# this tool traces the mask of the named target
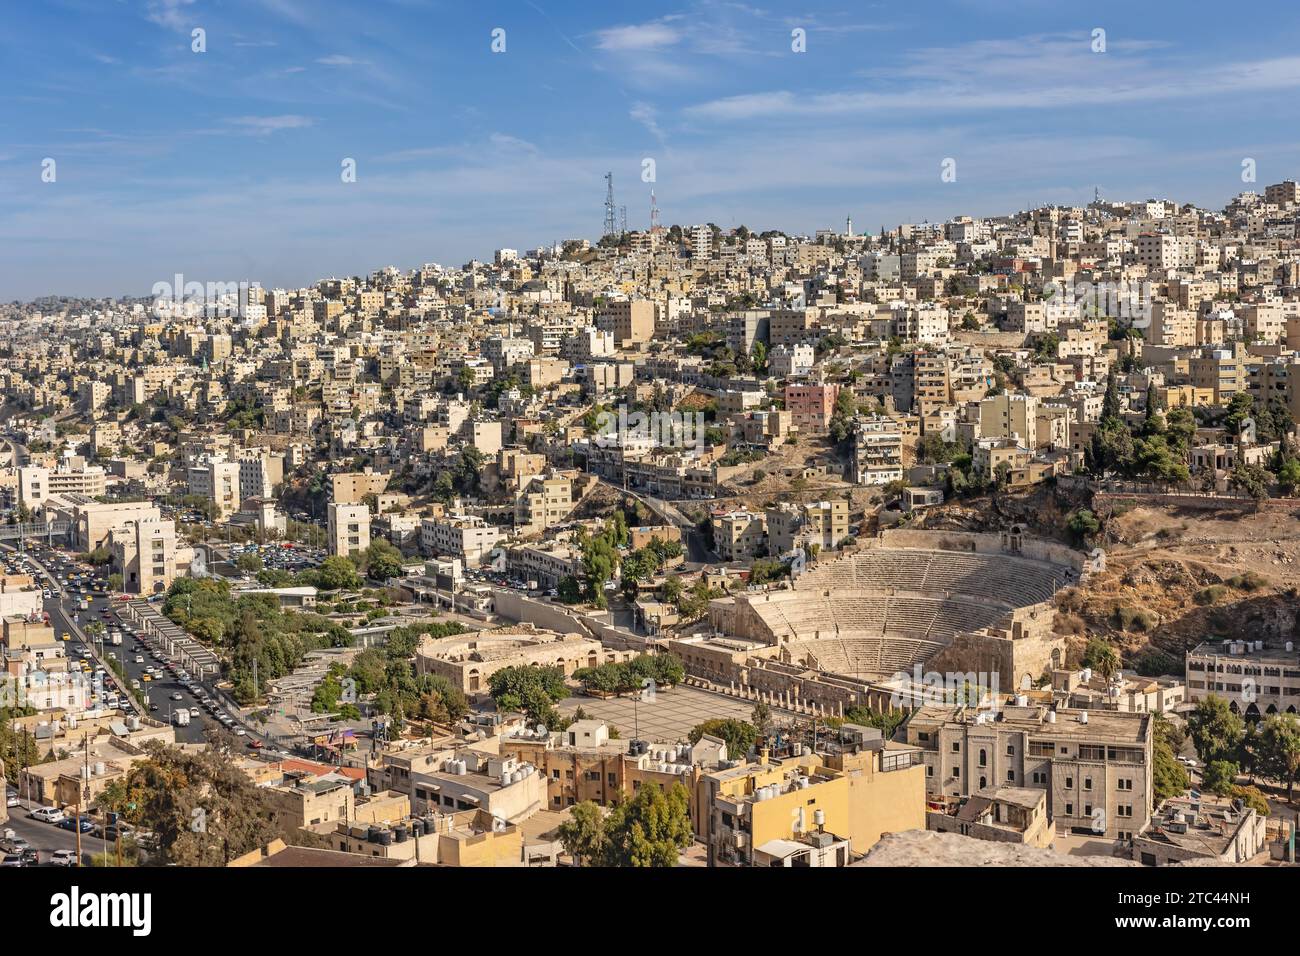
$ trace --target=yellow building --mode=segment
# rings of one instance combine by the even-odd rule
[[[694,818],[696,836],[707,845],[709,865],[750,865],[755,851],[774,840],[791,840],[813,831],[832,833],[849,841],[852,855],[864,854],[886,833],[926,827],[925,774],[918,748],[882,740],[878,731],[844,724],[837,739],[830,741],[823,752],[797,754],[777,761],[762,757],[759,762],[704,774],[700,782],[709,811]]]

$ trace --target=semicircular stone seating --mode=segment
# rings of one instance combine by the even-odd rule
[[[1013,609],[1049,600],[1066,581],[1066,570],[1049,564],[1006,556],[915,549],[874,549],[819,564],[799,578],[794,589],[752,603],[752,608],[775,637],[788,640],[792,659],[811,662],[822,671],[852,675],[891,675],[925,661],[951,642],[953,635],[992,626]]]

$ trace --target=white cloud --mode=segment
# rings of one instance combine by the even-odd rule
[[[643,102],[635,102],[632,107],[629,114],[630,118],[642,125],[662,145],[666,144],[666,138],[658,122],[656,109],[650,104]]]
[[[328,56],[319,58],[315,61],[319,64],[330,66],[349,67],[366,65],[366,61],[360,60],[341,54],[333,54]]]
[[[314,125],[314,121],[309,117],[289,114],[272,116],[245,116],[229,118],[224,122],[251,135],[267,135],[281,130],[305,128]]]
[[[597,31],[597,48],[605,51],[616,52],[646,51],[659,50],[676,45],[682,38],[682,34],[672,22],[680,17],[667,17],[662,19],[641,24],[619,26]]]
[[[191,27],[191,23],[185,12],[185,8],[192,6],[196,0],[149,0],[146,11],[146,18],[151,22],[169,29],[188,32]]]

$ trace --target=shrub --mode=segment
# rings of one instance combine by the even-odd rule
[[[1195,593],[1194,598],[1195,603],[1202,605],[1209,605],[1214,604],[1228,596],[1229,590],[1225,585],[1219,584],[1214,584],[1206,587]]]
[[[1267,587],[1268,581],[1265,577],[1254,571],[1247,571],[1228,579],[1227,584],[1236,589],[1249,592]]]
[[[1155,617],[1148,611],[1127,605],[1118,605],[1115,611],[1115,620],[1123,630],[1145,632],[1150,630],[1155,624]]]

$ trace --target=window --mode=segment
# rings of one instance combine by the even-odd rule
[[[1090,791],[1092,788],[1092,777],[1085,777],[1083,787],[1085,791]]]
[[[1064,786],[1068,789],[1073,787],[1073,778],[1068,776],[1064,780]]]
[[[952,745],[951,749],[953,753],[960,753],[960,742],[954,741]]]
[[[982,748],[979,751],[979,765],[982,767],[987,766],[987,751]]]
[[[1119,778],[1117,781],[1117,789],[1121,791],[1133,791],[1133,780],[1130,778]]]
[[[1015,780],[1015,770],[1007,770],[1007,781],[1013,783]]]
[[[1014,744],[1008,744],[1006,750],[1006,756],[1015,756],[1015,749]]]
[[[1073,816],[1073,804],[1068,802],[1065,806],[1065,815],[1069,816]]]
[[[960,778],[960,766],[954,766],[952,773],[953,778]]]

